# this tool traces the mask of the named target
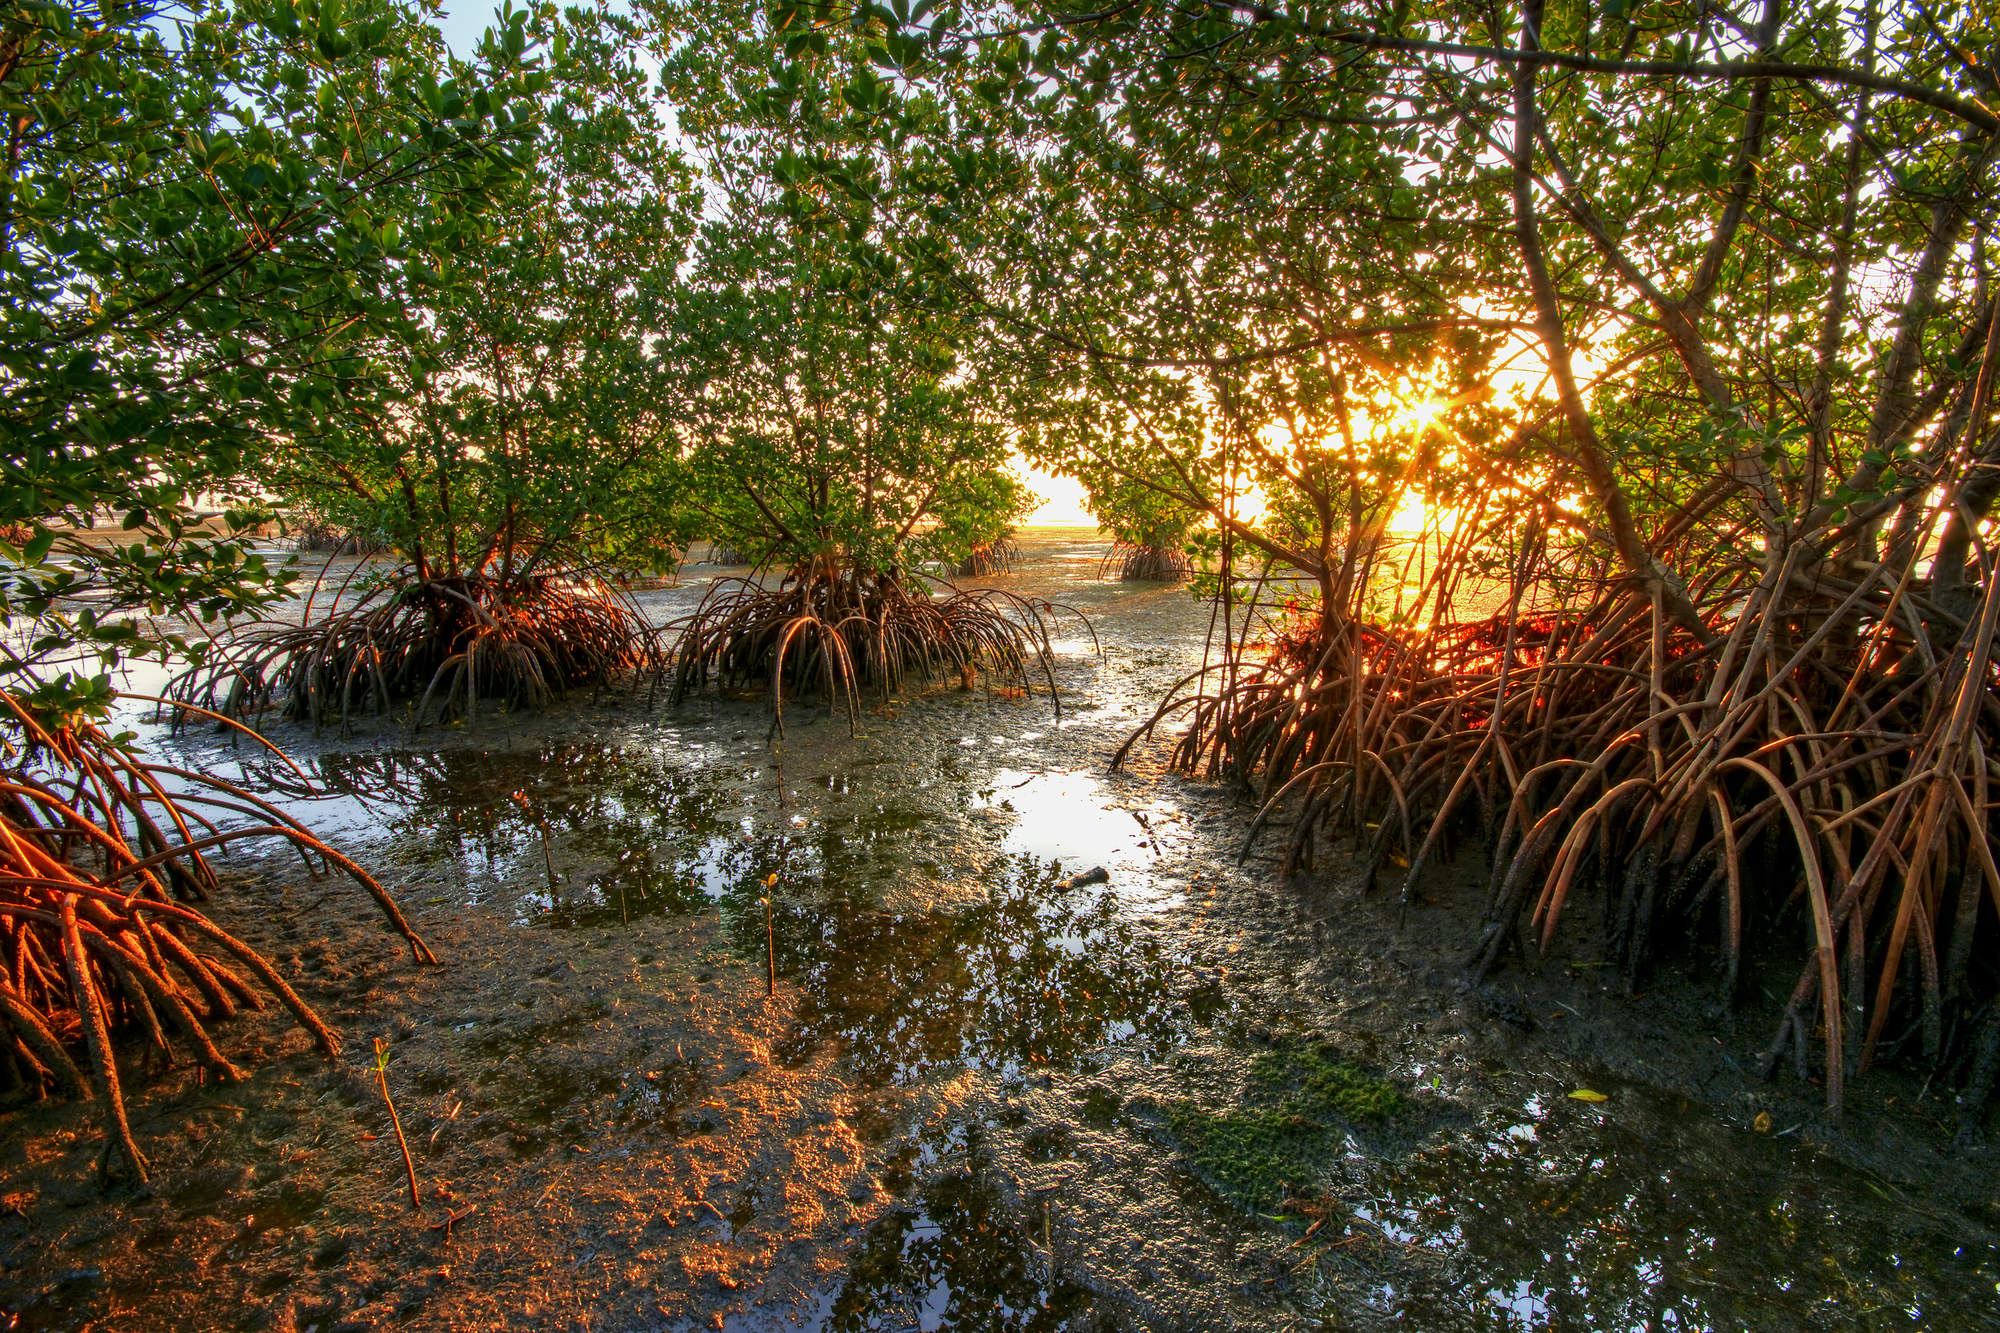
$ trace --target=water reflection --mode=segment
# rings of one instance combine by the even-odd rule
[[[1524,1114],[1451,1137],[1439,1147],[1368,1170],[1362,1192],[1347,1194],[1356,1225],[1327,1231],[1334,1241],[1321,1298],[1372,1290],[1371,1305],[1416,1328],[1565,1329],[1814,1329],[1836,1327],[1992,1328],[2000,1314],[2000,1236],[1963,1215],[1929,1208],[1859,1173],[1841,1171],[1807,1149],[1748,1135],[1635,1089],[1620,1093],[1610,1110],[1591,1109],[1561,1098],[1530,1102]]]
[[[1105,781],[1095,773],[1066,770],[1034,772],[1004,768],[995,772],[972,796],[971,808],[994,810],[1015,817],[1001,838],[1005,852],[1061,862],[1075,870],[1103,864],[1123,882],[1133,875],[1145,877],[1161,858],[1188,845],[1185,819],[1169,801],[1124,799],[1113,805]],[[1170,895],[1160,894],[1156,903],[1170,901]]]
[[[800,775],[798,804],[779,807],[764,756],[690,763],[672,753],[583,742],[555,742],[510,750],[327,754],[316,759],[318,781],[383,819],[385,856],[473,899],[506,886],[501,906],[523,925],[618,928],[664,914],[719,910],[732,950],[763,964],[765,879],[773,874],[776,967],[799,998],[776,1056],[794,1065],[833,1052],[859,1086],[912,1085],[970,1067],[1012,1080],[1043,1071],[1092,1072],[1116,1054],[1161,1059],[1230,1001],[1217,984],[1190,989],[1188,967],[1156,923],[1147,867],[1188,837],[1167,801],[1124,802],[1098,774],[1021,768],[978,775],[945,752],[919,765]],[[1601,1109],[1553,1097],[1504,1122],[1443,1133],[1425,1153],[1374,1159],[1325,1145],[1335,1214],[1298,1259],[1318,1258],[1261,1290],[1326,1318],[1385,1317],[1415,1328],[1814,1328],[1835,1324],[1959,1328],[1991,1323],[2000,1311],[2000,1251],[1973,1219],[1928,1211],[1782,1143],[1653,1104],[1635,1089]],[[826,1329],[1055,1326],[1103,1312],[1080,1290],[1050,1280],[1022,1216],[1006,1216],[974,1153],[931,1163],[942,1172],[874,1228],[846,1281],[818,1305]],[[512,1113],[494,1122],[515,1155],[534,1156],[565,1136],[584,1103],[610,1101],[615,1122],[679,1137],[711,1128],[686,1114],[701,1072],[667,1065],[624,1087],[580,1082],[553,1063],[527,1058],[481,1081]],[[1063,889],[1061,872],[1100,862],[1115,867],[1111,888]]]
[[[317,777],[330,792],[386,806],[387,852],[406,865],[458,872],[476,899],[479,877],[511,886],[504,904],[521,924],[607,927],[719,907],[735,950],[762,965],[766,947],[763,898],[771,875],[777,968],[802,997],[782,1055],[799,1064],[830,1045],[864,1085],[905,1084],[968,1066],[1003,1074],[1085,1069],[1110,1045],[1155,1055],[1186,1039],[1196,1020],[1177,984],[1186,968],[1113,888],[1065,888],[1060,865],[1034,854],[992,857],[982,866],[952,868],[955,890],[948,910],[879,911],[883,888],[927,884],[948,872],[925,854],[953,851],[933,809],[889,798],[881,786],[841,773],[814,779],[817,807],[774,809],[770,788],[755,769],[696,768],[659,754],[589,744],[555,743],[511,751],[382,752],[322,756]],[[1109,858],[1148,830],[1126,810],[1098,811],[1107,832],[1097,845],[1072,833],[1073,851]],[[1056,774],[1047,786],[1074,810],[1084,801],[1086,774]],[[974,794],[968,804],[1001,806],[995,789]]]
[[[935,873],[938,865],[910,855],[907,836],[932,819],[923,808],[849,795],[849,783],[829,777],[829,796],[811,813],[772,809],[772,789],[755,767],[696,767],[668,754],[608,745],[555,742],[509,751],[389,751],[321,756],[316,777],[332,796],[366,802],[380,809],[387,856],[408,867],[455,872],[473,902],[483,899],[496,883],[509,886],[517,922],[552,927],[609,926],[652,915],[693,912],[774,872],[790,885],[812,884],[822,900],[868,901],[878,886],[909,876],[912,862]]]
[[[838,1288],[820,1303],[808,1326],[815,1333],[873,1333],[877,1330],[981,1329],[1005,1333],[1038,1333],[1068,1328],[1115,1327],[1107,1317],[1088,1324],[1094,1298],[1087,1288],[1048,1272],[1047,1252],[1037,1248],[1005,1206],[982,1171],[976,1135],[957,1164],[922,1188],[916,1207],[896,1208],[869,1230],[861,1251]]]
[[[336,836],[378,839],[378,858],[457,901],[492,900],[505,918],[532,927],[641,930],[662,916],[719,910],[732,950],[761,967],[764,946],[763,881],[774,873],[776,965],[797,1000],[776,1055],[793,1064],[835,1054],[860,1086],[912,1086],[971,1067],[1010,1080],[1046,1071],[1089,1072],[1117,1057],[1163,1058],[1233,1001],[1218,980],[1195,989],[1146,881],[1161,857],[1193,846],[1169,788],[1134,797],[1098,772],[1053,766],[1036,730],[1006,738],[982,717],[931,750],[914,744],[879,765],[795,770],[796,804],[779,805],[768,751],[555,739],[485,752],[469,746],[316,755],[309,767],[331,795],[299,813]],[[1623,1088],[1601,1109],[1553,1096],[1501,1121],[1438,1131],[1419,1152],[1363,1152],[1333,1120],[1314,1120],[1313,1163],[1324,1177],[1326,1220],[1309,1241],[1295,1218],[1280,1244],[1286,1263],[1248,1292],[1339,1325],[1499,1329],[2000,1327],[2000,1239],[1980,1220],[1904,1197],[1796,1148]],[[926,1156],[898,1207],[870,1228],[850,1272],[815,1301],[821,1329],[1081,1327],[1114,1302],[1051,1276],[1034,1203],[1007,1203],[977,1146],[977,1114],[940,1128],[954,1139]],[[501,1158],[537,1159],[602,1123],[670,1140],[721,1128],[703,1109],[716,1068],[678,1050],[617,1071],[574,1059],[558,1026],[455,1035],[467,1080],[492,1111],[477,1126]],[[1123,644],[1075,714],[1109,716],[1182,667],[1183,646]],[[1077,1112],[1097,1133],[1138,1132],[1107,1095]],[[1111,866],[1111,888],[1061,889],[1060,869]],[[275,790],[286,774],[268,765],[253,785]],[[1272,1191],[1257,1211],[1299,1209]],[[603,1012],[587,1006],[560,1023],[596,1022]],[[1229,1111],[1257,1110],[1255,1088]]]
[[[1008,1077],[1051,1069],[1073,1071],[1093,1067],[1098,1052],[1112,1045],[1154,1057],[1187,1038],[1195,1019],[1176,981],[1186,978],[1185,962],[1139,924],[1113,891],[1065,888],[1054,866],[1024,855],[1000,862],[974,877],[985,896],[949,911],[885,913],[859,902],[781,903],[774,912],[778,970],[801,991],[797,1019],[781,1053],[800,1062],[830,1043],[843,1052],[854,1077],[865,1085],[905,1084],[968,1065]],[[763,957],[765,922],[754,879],[729,897],[724,911],[736,947],[747,956]]]

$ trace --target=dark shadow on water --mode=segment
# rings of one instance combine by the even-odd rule
[[[780,1057],[801,1064],[827,1044],[839,1049],[857,1081],[868,1086],[915,1083],[935,1073],[971,1067],[1009,1077],[1052,1070],[1090,1070],[1108,1047],[1155,1058],[1184,1042],[1195,1026],[1182,960],[1151,930],[1138,925],[1108,889],[1062,887],[1055,867],[1019,856],[999,862],[974,878],[985,896],[949,911],[896,914],[849,902],[799,903],[780,898],[774,911],[778,973],[802,992],[795,1025],[781,1046]],[[723,898],[724,920],[737,950],[761,962],[766,946],[760,885],[753,879]]]
[[[813,1333],[876,1333],[888,1330],[978,1329],[1006,1333],[1051,1333],[1059,1329],[1109,1329],[1118,1327],[1087,1288],[1053,1271],[1048,1253],[1024,1232],[980,1168],[981,1156],[975,1136],[909,1203],[892,1210],[870,1228],[846,1277],[819,1300],[815,1317],[804,1326]]]

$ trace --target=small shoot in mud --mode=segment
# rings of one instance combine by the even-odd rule
[[[386,1072],[390,1056],[388,1043],[379,1037],[374,1040],[374,1056],[373,1067],[405,1166],[410,1199],[413,1210],[421,1210],[420,1192],[411,1152],[387,1083]]]

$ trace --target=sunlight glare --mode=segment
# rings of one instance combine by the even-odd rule
[[[1438,427],[1444,412],[1455,405],[1452,399],[1432,398],[1407,405],[1392,420],[1392,426],[1422,432]]]
[[[1039,466],[1015,450],[1010,460],[1017,475],[1038,499],[1037,507],[1022,519],[1023,526],[1071,526],[1096,528],[1099,520],[1090,512],[1087,494],[1081,482]]]
[[[1434,523],[1449,524],[1450,514],[1441,511],[1434,514],[1421,495],[1413,491],[1405,491],[1384,530],[1390,535],[1409,535],[1418,533]]]

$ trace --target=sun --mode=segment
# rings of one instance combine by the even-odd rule
[[[1421,433],[1434,428],[1439,428],[1442,417],[1455,404],[1453,400],[1442,398],[1430,398],[1405,406],[1393,420],[1396,425]]]

